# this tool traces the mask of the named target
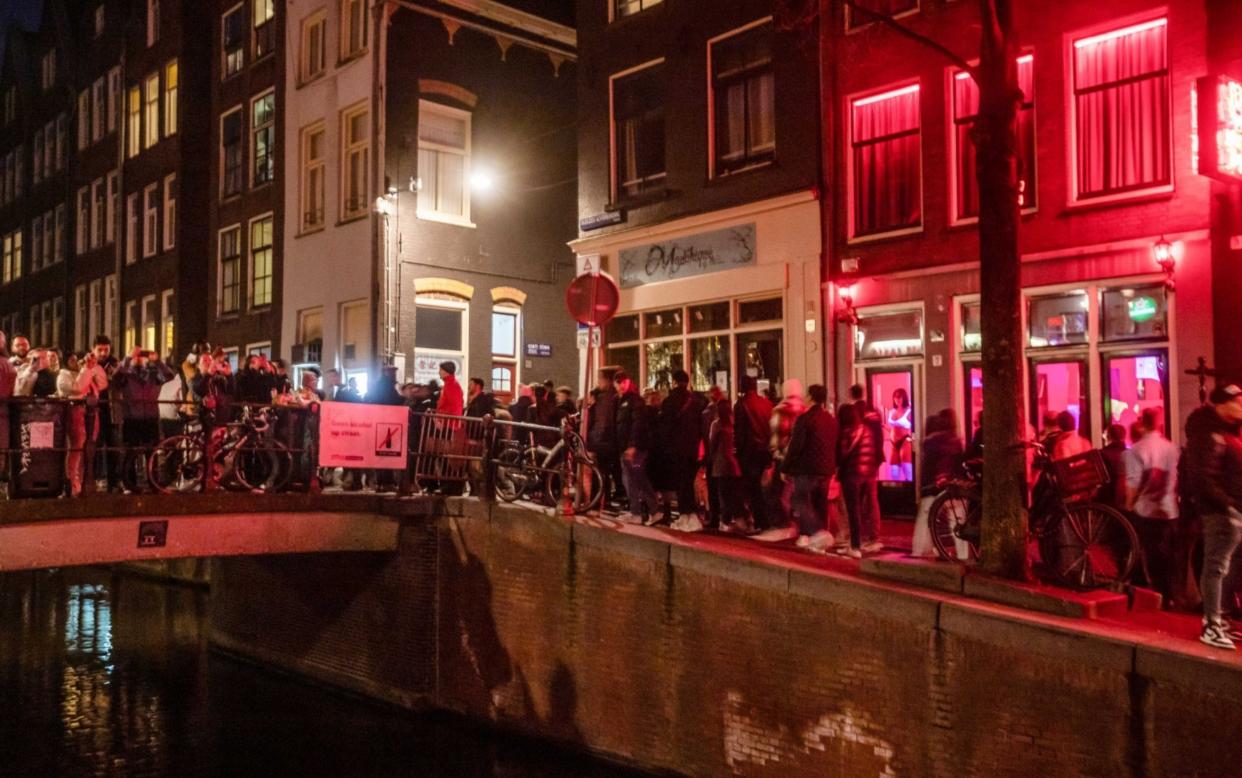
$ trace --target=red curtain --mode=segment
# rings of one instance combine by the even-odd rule
[[[1168,183],[1170,179],[1170,119],[1166,37],[1167,25],[1162,22],[1152,25],[1143,25],[1123,34],[1083,40],[1075,43],[1074,66],[1076,113],[1077,181],[1079,197],[1089,197]]]
[[[917,226],[921,219],[920,177],[919,92],[916,88],[901,90],[880,99],[863,98],[852,105],[852,128],[854,193],[854,235],[864,235]]]
[[[964,75],[955,75],[953,82],[953,102],[957,157],[957,219],[976,217],[979,212],[979,202],[976,149],[970,135],[979,107],[979,90],[974,80]],[[1033,57],[1028,55],[1017,59],[1017,75],[1019,86],[1023,94],[1023,104],[1017,114],[1018,151],[1020,162],[1021,207],[1028,208],[1035,206],[1035,147]]]

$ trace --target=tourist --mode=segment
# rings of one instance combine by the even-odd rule
[[[1125,472],[1124,457],[1127,450],[1125,441],[1126,437],[1125,427],[1114,422],[1105,431],[1106,444],[1100,450],[1108,479],[1106,483],[1101,485],[1095,496],[1096,501],[1119,510],[1125,510]]]
[[[646,466],[653,439],[653,434],[645,404],[628,375],[622,370],[617,370],[613,376],[617,396],[615,437],[621,450],[622,476],[629,504],[629,512],[620,517],[622,521],[632,523],[638,522],[649,523],[659,508],[657,497],[649,479]]]
[[[462,416],[464,412],[464,397],[461,387],[456,378],[457,364],[451,361],[442,361],[439,367],[439,375],[443,385],[436,406],[436,413],[451,416]]]
[[[718,417],[721,401],[726,399],[724,392],[719,386],[712,386],[707,393],[707,400],[700,416],[700,426],[701,442],[704,453],[704,466],[707,491],[704,510],[707,526],[718,527],[722,525],[721,517],[722,509],[717,480],[712,476],[714,456],[711,441],[712,426]],[[736,461],[736,454],[733,450],[733,432],[732,415],[730,410],[730,456]]]
[[[1138,438],[1124,456],[1123,490],[1125,508],[1130,511],[1142,549],[1146,584],[1162,595],[1166,606],[1174,599],[1173,577],[1175,548],[1179,523],[1179,509],[1177,501],[1179,449],[1164,436],[1164,408],[1151,407],[1143,409],[1137,424]]]
[[[159,439],[159,408],[158,403],[160,387],[173,376],[172,371],[159,358],[158,353],[136,347],[112,379],[125,394],[123,436],[126,448],[122,468],[122,479],[129,493],[137,493],[145,481],[144,474],[140,474],[139,465]]]
[[[196,414],[196,403],[199,398],[194,396],[192,388],[198,377],[199,371],[197,366],[198,360],[194,354],[190,354],[183,361],[177,374],[163,384],[160,388],[158,397],[159,403],[159,424],[161,438],[167,438],[181,433],[184,427],[184,421]]]
[[[88,436],[86,425],[86,403],[98,398],[108,385],[108,379],[104,371],[98,364],[93,352],[88,352],[80,362],[75,355],[69,355],[58,377],[58,394],[70,400],[66,418],[66,431],[67,443],[66,466],[69,494],[74,497],[81,493],[84,479],[84,451]],[[98,425],[98,416],[93,414],[90,436],[94,438]]]
[[[617,441],[617,396],[613,381],[618,368],[610,366],[598,370],[596,387],[592,392],[587,403],[588,424],[586,445],[589,452],[595,456],[604,482],[603,488],[602,507],[607,507],[608,502],[617,498],[624,482]]]
[[[876,444],[878,439],[857,403],[842,406],[839,415],[840,430],[837,461],[840,483],[847,511],[851,539],[849,548],[844,551],[851,558],[860,558],[865,553],[876,553],[884,548],[876,538],[875,511],[871,492],[881,460]]]
[[[768,496],[767,505],[771,511],[770,522],[771,528],[754,536],[756,540],[767,542],[778,542],[798,537],[798,528],[794,525],[792,515],[793,479],[783,477],[783,461],[791,439],[795,422],[806,410],[801,381],[792,378],[786,380],[782,386],[783,398],[775,405],[770,421],[771,438],[769,442],[774,464],[767,492]]]
[[[1051,457],[1054,461],[1064,459],[1085,453],[1093,448],[1089,440],[1078,433],[1077,419],[1066,409],[1056,415],[1056,433],[1052,440]]]
[[[534,394],[532,388],[527,385],[519,385],[517,399],[507,407],[511,418],[514,423],[534,423],[532,408],[534,404]]]
[[[481,418],[488,415],[494,415],[496,405],[494,396],[485,390],[485,384],[482,378],[473,377],[468,380],[468,401],[465,413],[466,417]]]
[[[686,370],[678,369],[672,372],[673,387],[660,405],[658,421],[661,468],[668,476],[668,484],[676,494],[678,518],[671,525],[673,529],[690,532],[701,531],[704,527],[695,492],[695,480],[699,465],[701,415],[704,404],[703,398],[689,389],[690,378]]]
[[[931,506],[943,488],[944,482],[950,479],[963,458],[963,441],[958,434],[956,413],[951,408],[946,408],[927,419],[921,454],[920,497],[913,531],[911,556],[918,558],[934,558],[938,554],[933,544],[929,516]]]
[[[770,529],[769,518],[763,486],[764,474],[773,463],[769,443],[770,421],[774,405],[759,393],[755,376],[743,375],[739,380],[740,397],[735,405],[734,414],[735,448],[741,470],[740,495],[749,512],[749,516],[737,519],[730,525],[729,529],[746,533]]]
[[[735,451],[733,410],[719,387],[713,387],[714,392],[709,392],[709,398],[715,397],[710,408],[711,421],[709,426],[707,444],[707,468],[710,507],[709,520],[724,528],[738,518],[741,501],[736,493],[741,470]]]
[[[1203,567],[1200,584],[1203,600],[1203,619],[1200,640],[1211,647],[1233,650],[1235,646],[1231,627],[1222,616],[1222,584],[1230,569],[1232,557],[1242,538],[1242,440],[1239,436],[1239,427],[1242,423],[1242,389],[1233,384],[1214,389],[1209,398],[1215,414],[1207,424],[1196,424],[1192,435],[1189,423],[1186,450],[1188,487],[1193,493],[1203,526]]]
[[[862,530],[861,547],[866,554],[883,549],[879,539],[881,524],[881,509],[878,490],[879,469],[884,464],[884,422],[878,411],[871,405],[861,384],[854,384],[849,389],[850,400],[859,412],[859,422],[870,436],[870,443],[862,451],[870,457],[870,462],[855,472],[855,477],[863,477],[857,474],[864,472],[870,472],[859,485],[862,497],[859,505],[862,512],[859,519]]]
[[[807,390],[812,405],[795,421],[781,471],[793,480],[792,506],[797,522],[797,547],[824,554],[833,544],[833,537],[828,528],[828,483],[836,468],[836,449],[838,441],[838,422],[826,407],[827,389],[816,383]]]

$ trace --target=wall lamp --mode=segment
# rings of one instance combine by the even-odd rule
[[[1164,273],[1166,277],[1165,284],[1166,288],[1171,291],[1175,289],[1174,273],[1176,265],[1175,246],[1162,235],[1152,246],[1154,260]]]
[[[836,316],[838,321],[850,325],[857,324],[858,318],[854,305],[854,281],[837,281],[837,293],[840,303]]]

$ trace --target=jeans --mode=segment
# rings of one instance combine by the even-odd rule
[[[151,448],[159,442],[159,428],[158,419],[126,419],[123,426],[123,436],[125,447],[121,477],[126,487],[131,491],[137,491],[147,482],[146,473],[139,471],[139,464],[145,462]]]
[[[878,539],[878,483],[875,476],[863,477],[847,476],[840,479],[842,493],[846,506],[849,521],[851,546],[855,549]]]
[[[1163,596],[1165,603],[1173,601],[1174,561],[1174,552],[1179,525],[1179,519],[1152,519],[1134,515],[1133,522],[1142,549],[1146,582],[1149,587]]]
[[[653,516],[659,509],[659,501],[645,468],[648,452],[634,449],[632,456],[623,455],[621,463],[622,469],[622,478],[629,504],[629,512],[635,516]]]
[[[828,477],[821,475],[793,475],[791,509],[796,515],[799,535],[811,536],[826,529],[828,509]]]
[[[1228,573],[1234,552],[1242,541],[1242,513],[1231,509],[1227,514],[1215,513],[1205,513],[1202,517],[1204,553],[1204,563],[1200,584],[1203,600],[1204,617],[1211,623],[1218,623],[1221,619],[1222,582]]]
[[[765,492],[763,486],[763,476],[771,460],[756,457],[753,461],[744,461],[741,465],[742,473],[739,487],[743,499],[749,508],[755,530],[763,530],[770,528]]]

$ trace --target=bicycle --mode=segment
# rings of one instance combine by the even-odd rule
[[[556,505],[563,495],[563,488],[568,488],[573,511],[577,513],[587,512],[597,507],[601,500],[603,491],[603,478],[593,457],[575,428],[577,416],[569,416],[563,421],[559,440],[551,447],[537,445],[534,430],[525,430],[526,441],[512,439],[505,441],[495,460],[497,498],[505,502],[513,502],[524,497],[534,498],[539,486],[543,487],[541,497],[545,504]]]
[[[1062,460],[1052,460],[1046,448],[1037,443],[1025,444],[1035,450],[1034,467],[1038,474],[1029,507],[1030,533],[1037,543],[1042,563],[1056,581],[1073,588],[1085,589],[1122,586],[1129,580],[1138,558],[1138,539],[1132,524],[1116,509],[1089,499],[1107,480],[1107,473],[1097,450]],[[929,509],[928,521],[933,543],[942,559],[971,563],[977,560],[982,518],[982,469],[978,461],[963,464],[961,477],[947,483]]]
[[[254,409],[244,405],[240,420],[215,428],[212,433],[211,478],[228,489],[255,492],[275,492],[283,489],[292,475],[293,461],[292,454],[284,444],[271,436],[275,414],[271,408]],[[186,493],[201,489],[204,476],[205,432],[200,423],[194,422],[184,433],[161,440],[148,459],[148,478],[157,490],[164,493]]]

